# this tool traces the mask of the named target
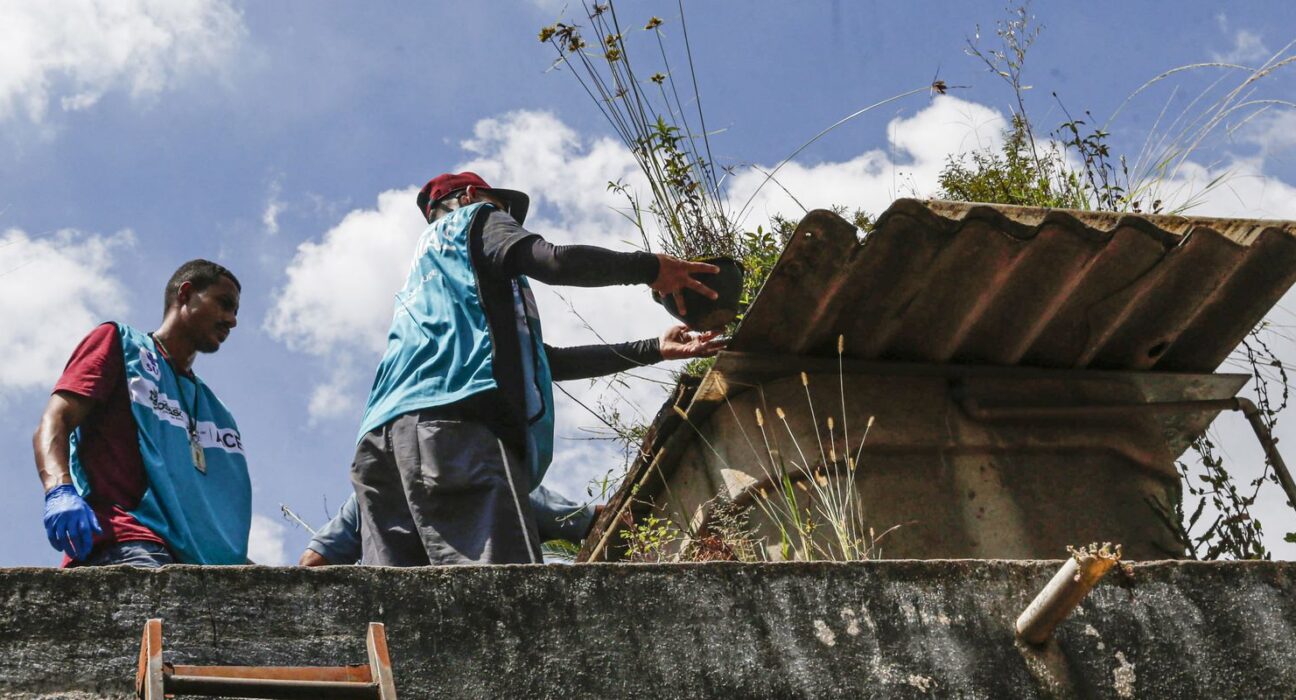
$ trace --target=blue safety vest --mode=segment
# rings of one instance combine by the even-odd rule
[[[117,324],[125,362],[125,377],[147,482],[145,493],[136,507],[126,510],[138,521],[163,539],[179,562],[190,564],[246,564],[251,517],[251,486],[241,436],[233,417],[210,389],[199,379],[179,376],[161,355],[151,337],[123,324]],[[73,433],[70,466],[75,487],[84,498],[90,495],[89,479],[76,451],[78,435]],[[189,430],[191,414],[195,419],[198,442],[203,451],[202,469],[195,463]]]
[[[379,365],[357,439],[401,415],[419,410],[450,404],[497,387],[493,373],[494,348],[471,257],[470,235],[476,216],[485,216],[493,207],[488,203],[475,203],[448,213],[427,227],[420,236],[406,283],[397,295],[386,351]],[[552,380],[534,299],[526,279],[520,276],[513,281],[515,319],[519,336],[528,422],[527,457],[532,489],[538,486],[552,458],[554,426]]]

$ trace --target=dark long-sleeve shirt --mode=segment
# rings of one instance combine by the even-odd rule
[[[555,246],[537,236],[526,239],[509,251],[505,263],[505,272],[528,277],[552,285],[587,287],[638,284],[651,284],[657,276],[659,263],[655,255],[643,252],[622,253],[592,246],[579,245]]]
[[[593,345],[559,348],[545,346],[553,379],[559,381],[591,378],[621,372],[662,361],[658,338],[608,345]]]

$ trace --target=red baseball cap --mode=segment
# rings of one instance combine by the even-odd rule
[[[425,219],[430,221],[432,210],[438,202],[451,194],[472,186],[495,197],[505,204],[508,212],[520,224],[524,222],[529,208],[529,196],[519,191],[494,188],[490,187],[480,176],[472,172],[444,173],[428,181],[418,194],[417,201],[418,206]]]

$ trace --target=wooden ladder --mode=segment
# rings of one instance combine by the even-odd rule
[[[383,624],[369,622],[367,637],[368,665],[321,667],[219,666],[176,665],[162,661],[162,631],[160,618],[146,621],[143,633],[136,678],[136,693],[139,700],[160,700],[173,695],[226,696],[279,699],[302,698],[343,698],[395,700],[396,694]]]

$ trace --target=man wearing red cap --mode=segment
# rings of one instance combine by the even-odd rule
[[[433,177],[417,196],[418,207],[430,224],[419,239],[407,281],[397,296],[387,349],[377,371],[358,438],[352,474],[361,519],[363,564],[402,566],[475,563],[539,563],[539,540],[527,496],[539,484],[552,457],[554,419],[552,382],[608,374],[659,361],[713,355],[722,345],[713,334],[690,335],[684,326],[671,327],[661,338],[614,345],[555,348],[545,345],[528,278],[549,284],[586,287],[643,284],[682,303],[681,292],[690,288],[714,299],[715,293],[692,275],[719,271],[712,265],[642,252],[623,253],[590,246],[555,246],[522,227],[530,204],[525,193],[490,187],[480,176],[469,172]]]

